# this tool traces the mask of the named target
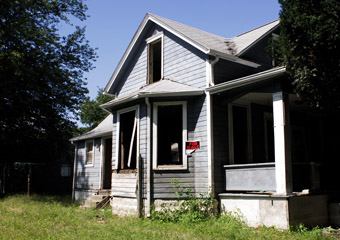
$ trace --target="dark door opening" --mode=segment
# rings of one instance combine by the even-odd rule
[[[105,139],[104,152],[103,178],[103,189],[111,189],[111,185],[112,169],[112,138],[107,138],[109,139]]]

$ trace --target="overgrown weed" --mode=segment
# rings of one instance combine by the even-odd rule
[[[151,219],[157,220],[165,222],[177,222],[196,223],[200,222],[205,221],[210,218],[214,217],[215,211],[215,199],[208,193],[195,196],[190,186],[186,188],[182,187],[182,182],[174,178],[171,181],[177,197],[177,200],[173,203],[163,203],[160,210],[156,211],[154,207],[152,210]]]

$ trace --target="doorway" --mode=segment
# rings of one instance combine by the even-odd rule
[[[103,165],[103,169],[102,188],[105,189],[111,189],[112,168],[112,138],[106,138],[108,139],[104,139],[104,144]]]

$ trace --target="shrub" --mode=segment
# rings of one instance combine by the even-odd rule
[[[166,222],[201,222],[213,217],[215,212],[214,210],[215,200],[209,193],[195,195],[190,187],[186,188],[182,188],[182,182],[176,179],[172,179],[171,181],[176,193],[177,199],[174,203],[165,203],[161,205],[161,210],[157,211],[153,208],[151,215],[151,219],[158,220]]]

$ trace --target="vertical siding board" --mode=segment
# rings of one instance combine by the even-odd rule
[[[214,101],[213,115],[214,127],[214,160],[215,166],[214,164],[215,170],[215,190],[216,194],[224,192],[225,186],[225,174],[223,166],[228,163],[228,124],[227,107],[226,105],[218,104],[218,100],[215,96]]]

